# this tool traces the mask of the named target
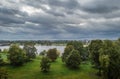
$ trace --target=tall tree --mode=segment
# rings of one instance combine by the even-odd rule
[[[82,60],[84,60],[84,57],[85,53],[84,55],[83,43],[80,41],[71,41],[67,43],[67,46],[72,45],[76,51],[77,49],[80,55]]]
[[[11,64],[15,66],[18,66],[23,64],[25,60],[26,54],[25,56],[25,51],[18,46],[20,45],[14,44],[10,46],[8,53],[9,55],[8,54],[8,59],[9,59]]]
[[[79,68],[80,62],[81,62],[81,58],[79,52],[76,50],[72,50],[66,60],[66,62],[65,62],[68,67],[73,69],[78,68]]]
[[[103,44],[102,40],[92,40],[89,46],[90,57],[92,60],[92,61],[97,69],[98,67],[99,69],[100,64],[99,59],[100,52],[98,51],[102,48]]]
[[[66,46],[66,48],[64,49],[64,53],[62,55],[62,61],[65,62],[70,53],[74,48],[72,45],[70,45]]]
[[[35,47],[33,43],[26,43],[23,48],[25,50],[27,59],[28,61],[35,58],[36,56],[37,49]]]
[[[120,63],[120,46],[117,44],[116,44],[109,40],[105,40],[104,43],[104,44],[101,50],[100,60],[101,64],[102,71],[103,77],[105,79],[120,79],[120,65],[119,67]]]

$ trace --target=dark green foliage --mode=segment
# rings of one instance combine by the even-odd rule
[[[40,55],[45,56],[47,54],[46,50],[42,50],[44,51],[40,52]]]
[[[59,55],[59,54],[56,48],[52,48],[54,49],[49,49],[47,52],[47,57],[53,62],[56,60]]]
[[[70,45],[66,46],[66,48],[64,49],[64,53],[62,55],[62,61],[65,62],[66,60],[66,59],[70,53],[74,48],[72,45]]]
[[[7,54],[8,53],[8,49],[5,49],[1,52]]]
[[[82,56],[80,56],[81,51],[83,51],[82,43],[79,43],[78,41],[72,41],[72,42],[70,42],[67,45],[62,56],[62,61],[65,62],[66,65],[67,65],[67,67],[71,68],[71,69],[79,68],[80,62],[81,62],[81,58]],[[82,50],[80,51],[80,50]]]
[[[6,70],[7,69],[0,68],[0,79],[8,79],[8,74]]]
[[[49,58],[45,57],[44,56],[41,60],[40,67],[41,67],[41,71],[44,72],[48,72],[50,69],[50,62]]]
[[[1,56],[1,53],[0,55],[0,66],[4,64],[3,60]]]
[[[25,54],[24,50],[19,47],[19,45],[15,44],[14,44],[10,46],[8,54],[10,55],[8,55],[8,59],[9,59],[11,64],[15,66],[19,66],[23,64],[25,60],[26,55]]]
[[[84,47],[83,49],[82,56],[81,57],[83,61],[90,59],[89,58],[89,54],[88,47]]]
[[[72,41],[66,44],[68,45],[66,46],[71,45],[75,48],[74,49],[79,51],[80,53],[83,49],[83,45],[82,42],[78,41]]]
[[[67,45],[68,47],[68,45],[72,45],[76,51],[77,49],[80,55],[82,60],[86,59],[84,58],[85,56],[84,57],[85,53],[84,55],[83,43],[80,41],[70,41],[72,42],[68,42]]]
[[[92,60],[92,61],[97,69],[98,67],[99,69],[100,64],[99,59],[100,52],[98,51],[102,48],[103,44],[102,40],[92,40],[89,46],[90,57]]]
[[[26,53],[27,61],[28,61],[32,59],[36,58],[36,54],[35,54],[37,50],[34,45],[35,44],[31,44],[27,43],[29,44],[25,44],[23,49],[24,49]]]
[[[109,40],[105,40],[104,44],[100,52],[101,52],[100,59],[101,64],[102,74],[104,79],[120,79],[120,46],[117,45],[119,44],[116,44]]]
[[[76,50],[72,50],[67,58],[66,63],[67,66],[72,69],[79,68],[80,62],[81,62],[81,58],[79,52]]]

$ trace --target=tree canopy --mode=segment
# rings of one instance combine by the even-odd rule
[[[11,64],[15,66],[17,66],[22,65],[25,61],[25,56],[26,58],[25,51],[19,47],[20,46],[16,44],[12,44],[9,49],[8,53],[9,55],[8,54],[8,59],[9,59]]]

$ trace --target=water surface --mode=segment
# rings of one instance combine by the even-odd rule
[[[38,55],[41,51],[46,50],[47,52],[48,49],[55,48],[60,52],[61,55],[64,51],[65,46],[57,46],[53,45],[51,46],[47,46],[35,45],[35,46],[37,50]],[[0,46],[0,48],[3,52],[4,49],[9,49],[10,46]],[[19,46],[22,48],[23,48],[23,46]]]

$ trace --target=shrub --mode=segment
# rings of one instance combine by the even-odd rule
[[[0,55],[0,66],[4,64],[3,60],[1,56],[1,53]]]
[[[49,49],[47,53],[47,57],[53,62],[56,60],[59,55],[59,54],[56,49],[57,48],[52,48],[54,49]]]
[[[8,49],[5,49],[1,52],[7,54],[8,53]]]
[[[43,57],[40,64],[41,70],[43,72],[48,72],[50,69],[50,62],[49,58],[45,57]]]
[[[7,69],[1,68],[0,69],[0,79],[8,79],[8,74],[6,70]]]
[[[23,49],[22,49],[18,46],[20,45],[14,44],[10,46],[9,50],[8,54],[9,52],[8,59],[9,59],[11,64],[15,66],[18,66],[23,64],[25,60],[25,51],[24,53]]]
[[[72,69],[79,68],[80,62],[81,62],[81,58],[79,52],[76,50],[72,50],[67,58],[66,62],[65,62],[68,67]]]
[[[47,54],[46,50],[43,50],[42,53],[41,51],[39,55],[45,56]]]

